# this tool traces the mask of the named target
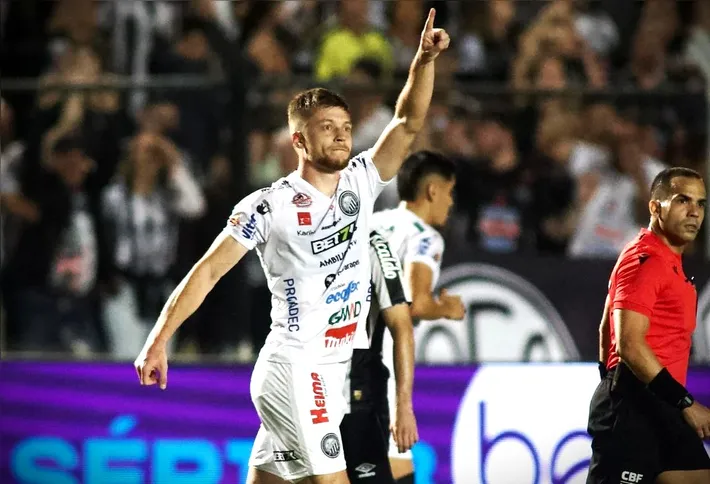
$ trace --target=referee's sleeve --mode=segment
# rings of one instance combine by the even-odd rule
[[[612,304],[612,310],[625,309],[640,313],[650,318],[653,313],[653,308],[664,283],[665,263],[659,256],[651,254],[632,255],[619,264],[615,277],[615,283],[616,287]]]

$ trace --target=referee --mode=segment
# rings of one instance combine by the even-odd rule
[[[675,167],[664,170],[653,180],[649,205],[650,225],[624,248],[612,272],[600,330],[600,370],[603,378],[591,400],[588,425],[593,452],[586,484],[677,484],[710,484],[710,460],[701,440],[710,438],[710,410],[694,400],[685,387],[693,332],[696,326],[697,295],[692,279],[684,274],[681,256],[685,249],[698,235],[705,215],[706,190],[701,176],[693,170]]]

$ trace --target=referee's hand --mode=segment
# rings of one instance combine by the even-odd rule
[[[390,430],[397,446],[399,453],[403,453],[411,449],[418,440],[418,434],[417,425],[413,410],[411,406],[401,405],[397,405],[395,421],[392,425]]]
[[[696,401],[689,407],[683,410],[683,416],[686,421],[698,434],[701,439],[710,439],[710,409],[701,404]]]

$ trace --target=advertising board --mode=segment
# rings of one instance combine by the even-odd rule
[[[218,484],[245,483],[249,454],[259,423],[249,397],[250,367],[172,367],[167,391],[139,386],[131,364],[4,362],[0,363],[0,483],[27,484]],[[478,366],[420,367],[416,371],[415,404],[421,441],[414,449],[417,483],[498,484],[583,484],[590,454],[589,439],[585,431],[589,399],[599,379],[594,364],[491,364]],[[710,405],[710,368],[691,368],[688,385],[700,401]]]

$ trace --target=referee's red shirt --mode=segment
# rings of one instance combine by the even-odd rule
[[[685,385],[686,381],[693,332],[696,326],[697,297],[695,287],[684,274],[680,255],[675,253],[651,231],[643,229],[636,238],[627,245],[620,255],[609,281],[609,294],[611,305],[610,325],[611,337],[611,346],[606,368],[612,369],[620,362],[616,350],[616,340],[613,311],[617,309],[625,309],[640,313],[648,317],[650,322],[646,340],[660,362],[676,380]]]

